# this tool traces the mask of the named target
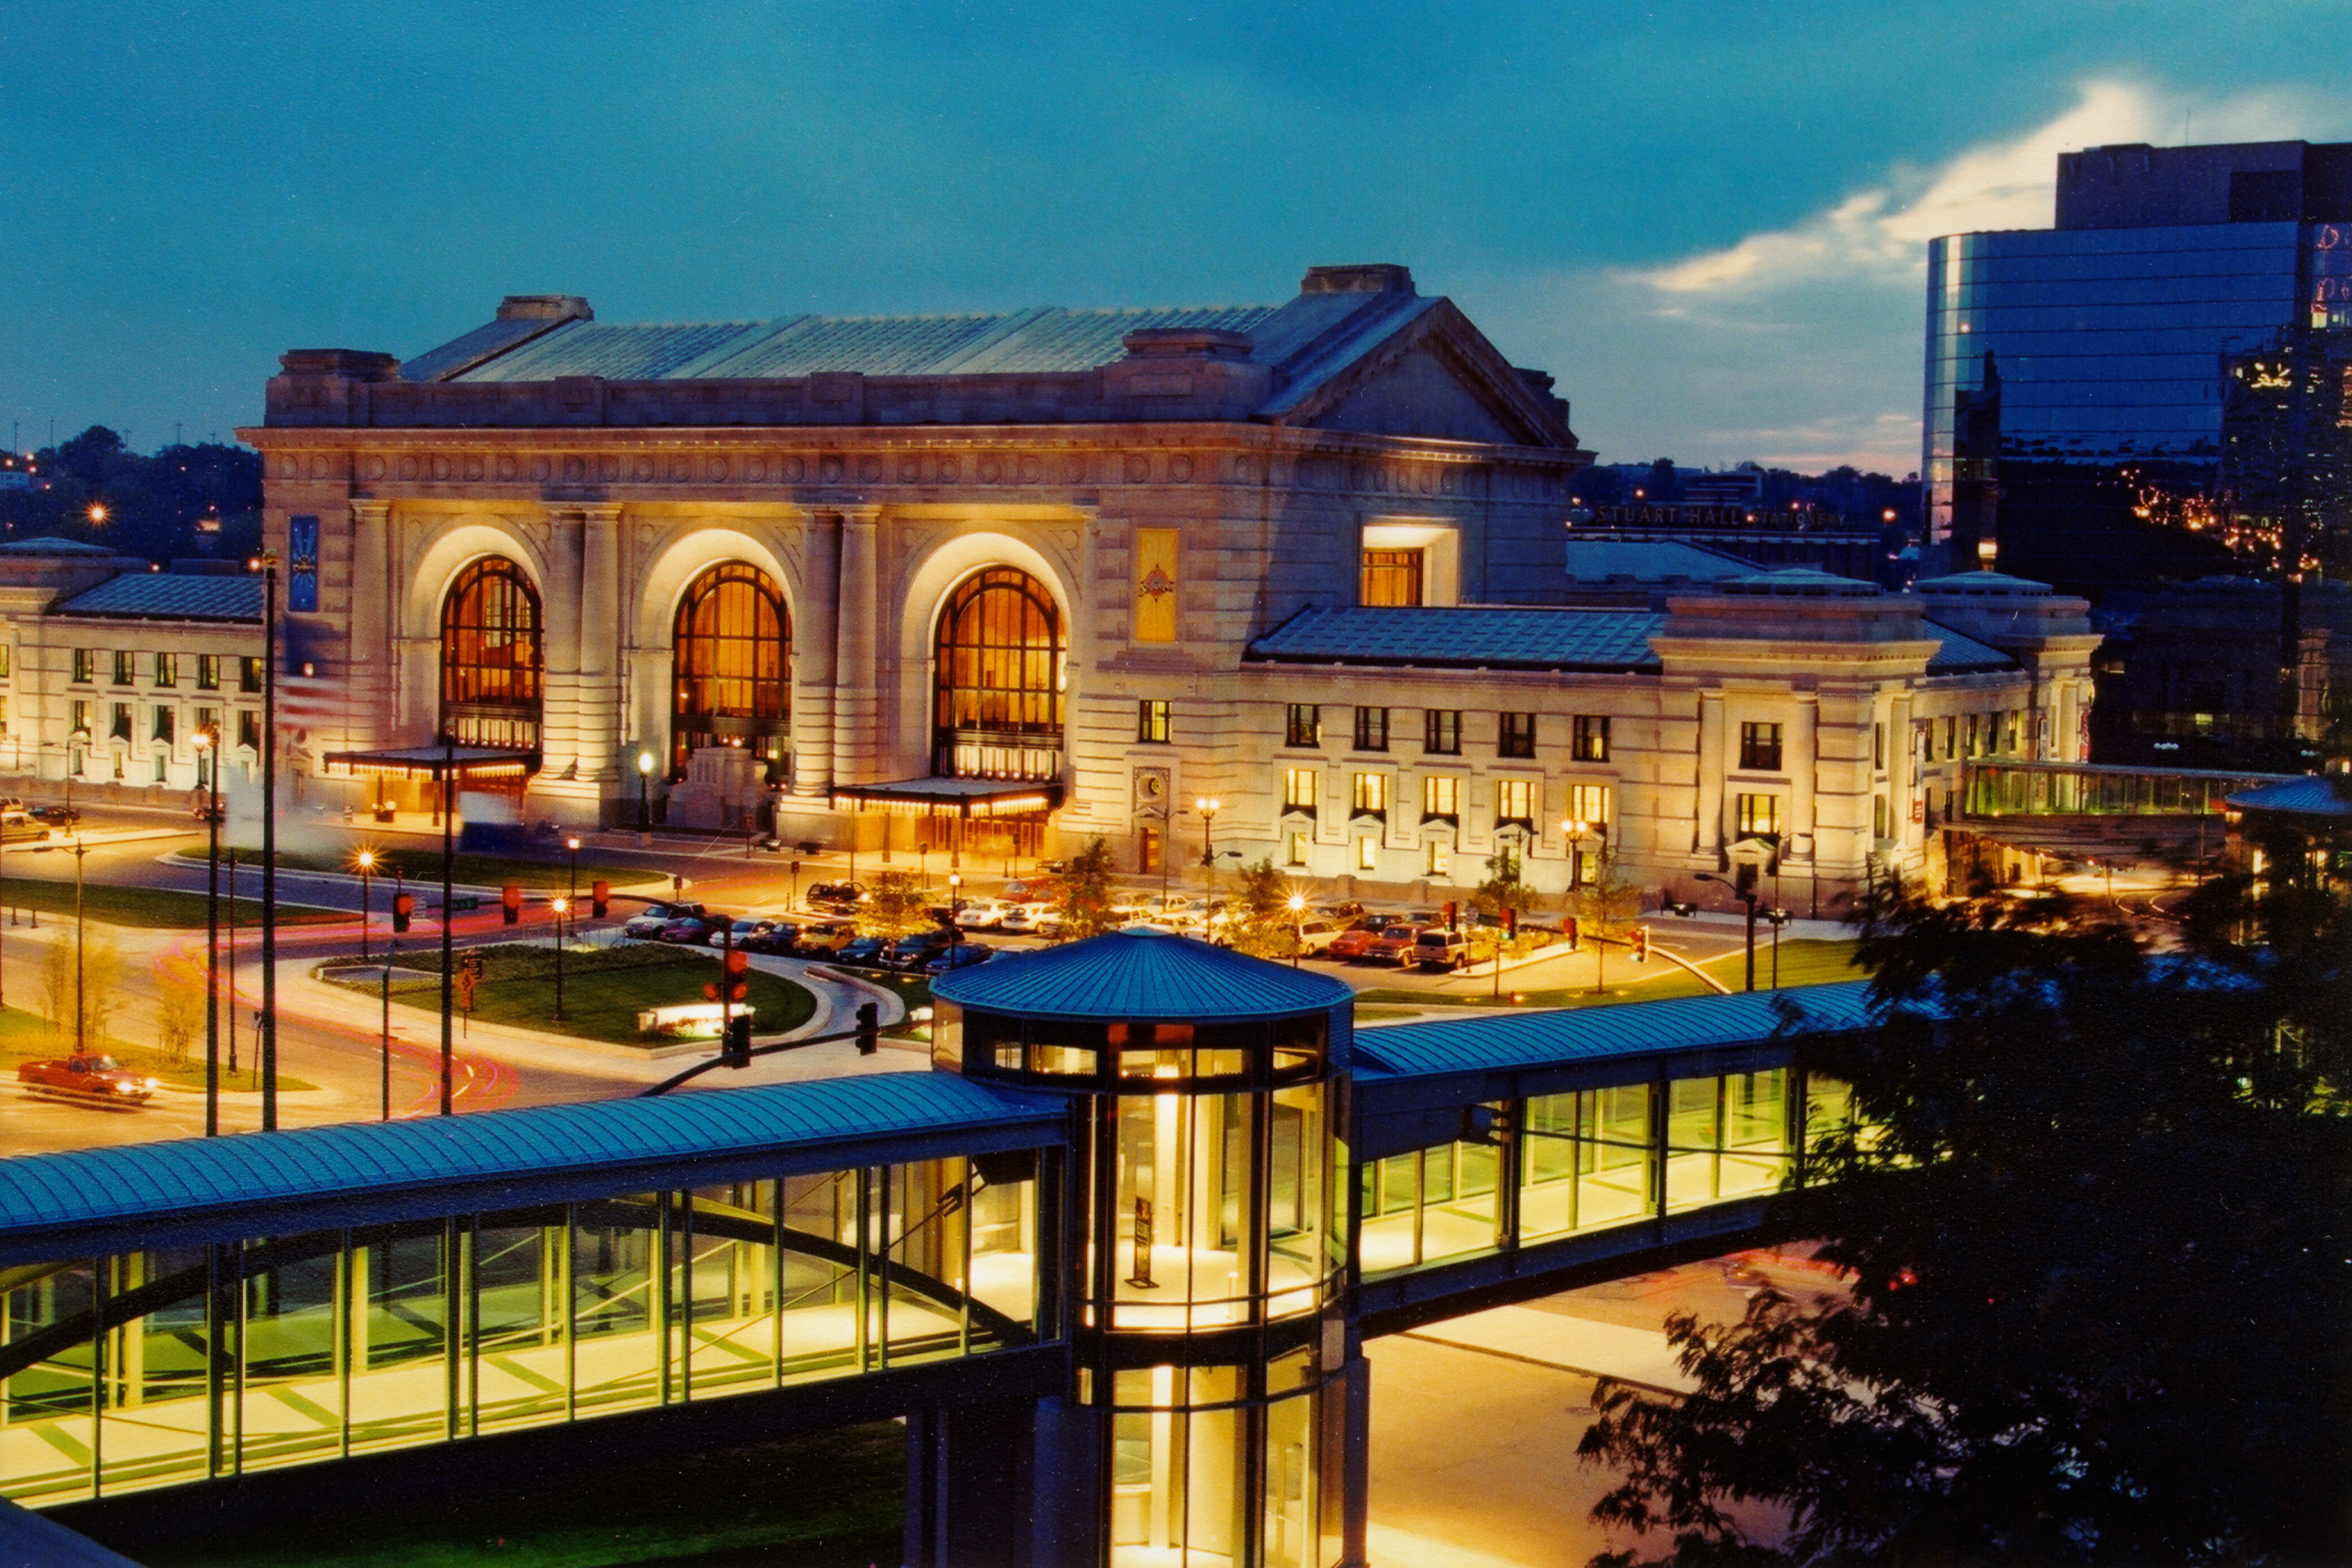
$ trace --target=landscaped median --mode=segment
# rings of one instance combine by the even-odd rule
[[[1443,993],[1396,987],[1374,987],[1359,992],[1359,1017],[1364,1016],[1364,1004],[1410,1006],[1415,1004],[1450,1007],[1578,1007],[1715,994],[1714,989],[1680,967],[1653,962],[1646,967],[1634,964],[1622,948],[1609,954],[1606,993],[1597,995],[1589,985],[1535,990],[1509,990],[1508,969],[1499,999],[1482,993]],[[1779,976],[1781,988],[1846,982],[1867,976],[1852,965],[1855,941],[1844,939],[1788,939],[1780,944]],[[1744,984],[1744,948],[1701,961],[1698,964],[1737,993]],[[1758,987],[1769,987],[1773,971],[1769,941],[1759,942],[1757,953]]]
[[[470,1019],[603,1043],[654,1049],[677,1043],[675,1037],[639,1032],[639,1014],[649,1009],[701,1004],[720,977],[719,955],[707,949],[657,944],[565,948],[562,956],[563,1019],[555,1019],[556,953],[549,943],[510,943],[457,950],[461,968],[469,958],[480,959],[481,974],[471,989]],[[759,1035],[781,1034],[808,1021],[816,1009],[814,994],[792,981],[753,968],[744,978]],[[396,1006],[437,1016],[441,993],[440,955],[437,943],[400,952],[394,962],[391,998]],[[372,996],[380,994],[383,960],[351,957],[322,962],[315,972],[327,981]],[[461,1012],[467,988],[457,987]]]

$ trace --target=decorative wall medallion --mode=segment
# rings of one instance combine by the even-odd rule
[[[1433,493],[1435,487],[1435,477],[1430,469],[1424,468],[1419,470],[1416,475],[1417,489],[1421,494],[1427,495]]]
[[[412,456],[402,458],[399,462],[398,476],[402,480],[415,480],[418,474],[418,463],[416,458]],[[287,474],[291,477],[290,461]]]
[[[691,459],[682,454],[673,456],[669,464],[669,477],[672,482],[687,482],[691,477]]]
[[[1041,479],[1043,470],[1041,460],[1034,455],[1024,455],[1019,458],[1017,469],[1019,480],[1025,483],[1035,483]]]
[[[562,470],[563,478],[569,481],[582,481],[586,478],[586,466],[583,458],[578,456],[570,456],[563,458]]]
[[[992,454],[980,457],[976,465],[977,477],[982,483],[996,483],[1002,476],[1002,463],[999,458]]]
[[[859,467],[859,479],[862,483],[877,483],[882,479],[882,461],[877,456],[868,456],[861,459]]]
[[[647,481],[653,479],[655,472],[655,461],[650,456],[640,456],[635,460],[634,467],[634,477],[640,481]]]
[[[1170,479],[1176,482],[1186,482],[1192,479],[1193,472],[1193,460],[1189,455],[1178,454],[1170,458],[1168,470]]]
[[[785,457],[782,463],[782,477],[789,482],[799,482],[804,478],[806,468],[804,459],[798,455]]]
[[[1136,811],[1158,811],[1166,807],[1171,787],[1171,770],[1166,767],[1138,767],[1133,773],[1133,801]]]
[[[822,481],[829,483],[840,481],[845,472],[845,463],[843,458],[836,455],[827,455],[821,459],[819,465],[819,477]]]
[[[497,478],[503,481],[511,481],[517,477],[518,466],[516,459],[511,455],[502,455],[497,459],[496,469]]]
[[[484,458],[478,455],[470,455],[465,459],[464,469],[464,478],[470,481],[479,481],[484,476]]]
[[[1150,464],[1148,458],[1140,455],[1130,455],[1126,458],[1124,470],[1127,480],[1132,483],[1145,482],[1150,477]]]
[[[955,483],[960,479],[961,470],[960,459],[955,455],[946,455],[939,458],[937,470],[939,479],[945,483]]]
[[[1084,482],[1087,469],[1085,458],[1073,455],[1066,458],[1062,466],[1063,482],[1075,485]]]
[[[706,478],[714,482],[723,482],[729,478],[729,462],[724,457],[717,457],[709,459],[706,466]]]
[[[1447,468],[1442,471],[1440,478],[1440,487],[1443,494],[1453,495],[1459,493],[1461,487],[1461,478],[1459,470],[1452,468]]]
[[[533,481],[543,482],[549,478],[551,471],[551,459],[543,455],[533,458],[531,462],[530,472]]]
[[[913,484],[919,482],[920,476],[919,461],[911,455],[900,458],[898,466],[898,481],[903,484]]]
[[[1060,543],[1066,550],[1075,552],[1078,547],[1080,536],[1076,529],[1064,529],[1058,531],[1056,536]]]
[[[748,481],[764,481],[767,476],[767,462],[765,457],[754,455],[746,458],[744,464],[744,477]]]
[[[1251,459],[1245,456],[1235,458],[1234,466],[1234,478],[1235,482],[1246,484],[1252,481],[1253,467]]]
[[[386,470],[386,463],[381,456],[373,456],[366,459],[362,467],[362,470],[365,477],[372,479],[380,479],[384,477]]]

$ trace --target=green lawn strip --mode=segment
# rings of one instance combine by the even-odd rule
[[[16,1068],[23,1062],[65,1058],[72,1052],[72,1023],[69,1010],[63,1027],[53,1026],[42,1016],[12,1006],[0,1009],[0,1068],[13,1082]],[[175,1087],[201,1090],[205,1085],[201,1037],[193,1044],[187,1063],[173,1064],[160,1048],[136,1044],[110,1032],[98,1048],[115,1057],[127,1069]],[[240,1051],[240,1070],[233,1075],[226,1069],[226,1056],[220,1081],[223,1093],[257,1094],[260,1085],[247,1048]],[[316,1086],[281,1072],[278,1077],[281,1092],[313,1089]]]
[[[201,931],[206,922],[207,897],[203,893],[86,882],[83,891],[83,911],[88,920],[122,927]],[[0,905],[21,910],[36,910],[45,915],[71,917],[76,903],[73,882],[10,875],[0,888]],[[280,926],[356,919],[356,915],[281,903],[278,917]],[[235,900],[235,919],[239,927],[257,926],[264,908],[257,900]],[[231,900],[225,896],[220,901],[220,920],[225,930],[231,919]]]
[[[1507,973],[1500,1003],[1485,991],[1459,994],[1378,987],[1358,993],[1357,1003],[1407,1005],[1580,1007],[1717,994],[1714,989],[1686,971],[1654,958],[1647,966],[1632,963],[1630,955],[1612,952],[1606,970],[1607,994],[1596,997],[1590,986],[1513,991]],[[1851,939],[1784,941],[1780,954],[1780,977],[1782,988],[1836,983],[1867,977],[1851,964],[1855,942]],[[1703,962],[1700,965],[1737,992],[1744,983],[1744,949]],[[1759,942],[1758,980],[1759,988],[1770,985],[1772,972],[1769,943]]]
[[[501,887],[512,883],[534,890],[568,891],[573,884],[573,872],[566,859],[545,860],[457,852],[452,858],[452,878],[457,884],[473,887]],[[372,844],[380,859],[375,879],[389,886],[393,879],[381,866],[397,866],[412,891],[424,891],[439,884],[442,868],[440,849],[414,847],[404,844]],[[600,865],[583,861],[577,868],[577,887],[584,899],[599,879],[621,888],[664,879],[658,868]],[[352,850],[338,854],[279,851],[278,858],[282,868],[357,874]]]
[[[864,1568],[872,1562],[896,1562],[903,1547],[904,1428],[879,1423],[750,1446],[559,1472],[517,1486],[486,1475],[479,1486],[345,1497],[320,1516],[257,1524],[232,1533],[189,1529],[110,1542],[156,1568],[605,1568],[609,1564],[790,1563],[797,1568]]]
[[[555,953],[548,944],[515,942],[459,951],[481,955],[484,966],[472,1018],[604,1042],[648,1047],[669,1042],[637,1033],[636,1014],[640,1008],[706,1001],[702,988],[719,978],[718,954],[709,949],[649,943],[565,952],[562,959],[564,1020],[554,1021]],[[797,1027],[815,1014],[814,994],[791,981],[753,969],[748,976],[748,1003],[754,1010],[757,1033],[764,1036]],[[403,1006],[437,1014],[440,991],[438,946],[428,944],[398,953],[398,968],[425,973],[394,979],[393,998]],[[381,982],[363,973],[334,982],[364,993],[376,994]],[[329,961],[321,968],[364,967],[355,956]]]

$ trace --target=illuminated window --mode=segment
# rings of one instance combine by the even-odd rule
[[[1777,839],[1780,832],[1780,797],[1773,794],[1741,794],[1735,797],[1738,837]]]
[[[263,689],[263,660],[259,657],[243,656],[240,659],[240,690],[247,693],[259,693]]]
[[[1286,835],[1286,864],[1293,866],[1306,866],[1308,862],[1309,837],[1307,833],[1295,831]]]
[[[1570,787],[1568,795],[1569,817],[1572,820],[1580,820],[1597,828],[1605,826],[1611,819],[1612,791],[1611,786],[1604,784],[1574,784]]]
[[[1424,713],[1424,752],[1431,754],[1453,755],[1459,754],[1461,750],[1461,710],[1428,710]]]
[[[461,570],[444,602],[441,637],[441,725],[443,736],[463,744],[534,748],[539,744],[541,691],[541,620],[539,596],[515,562],[488,556]]]
[[[1966,716],[1966,755],[1970,758],[1979,757],[1984,753],[1979,714],[1971,713]]]
[[[0,679],[10,677],[12,665],[12,653],[11,645],[0,641]]]
[[[1497,755],[1508,758],[1532,758],[1536,753],[1536,714],[1506,712],[1498,716]]]
[[[1958,721],[1957,716],[1947,715],[1944,723],[1944,735],[1943,754],[1946,761],[1954,760],[1958,755]]]
[[[1885,750],[1886,728],[1884,723],[1874,723],[1873,727],[1873,736],[1872,748],[1874,771],[1884,772],[1885,767]]]
[[[218,655],[205,654],[197,656],[196,668],[196,685],[199,689],[218,690],[221,684],[221,660]]]
[[[72,652],[72,679],[77,682],[89,683],[94,680],[95,650],[87,648],[75,648]]]
[[[1296,748],[1310,748],[1320,747],[1322,741],[1318,705],[1293,703],[1287,706],[1285,745]]]
[[[1138,743],[1166,744],[1171,742],[1171,702],[1167,700],[1139,700],[1137,735]]]
[[[1285,769],[1285,810],[1312,814],[1316,811],[1318,801],[1320,778],[1319,770],[1309,767],[1292,767]]]
[[[1610,719],[1605,715],[1577,715],[1573,722],[1572,755],[1576,761],[1606,762],[1609,756]]]
[[[1390,775],[1383,773],[1359,772],[1353,774],[1352,810],[1359,815],[1385,815],[1389,807],[1390,793]]]
[[[765,762],[768,783],[782,780],[784,744],[789,733],[790,623],[779,587],[766,574],[748,563],[730,561],[700,573],[681,599],[673,625],[672,772],[681,775],[695,750],[723,745],[748,749]]]
[[[194,714],[194,727],[193,734],[212,735],[217,740],[218,710],[210,708],[196,708]]]
[[[175,654],[158,652],[154,657],[154,685],[158,688],[172,688],[177,685],[178,660]]]
[[[1782,764],[1782,726],[1776,722],[1743,722],[1740,727],[1739,768],[1748,771],[1780,772]]]
[[[135,654],[127,650],[115,650],[112,655],[112,679],[114,684],[127,686],[134,683],[136,660]]]
[[[173,707],[158,704],[152,710],[151,740],[167,746],[174,742],[176,734],[176,712]]]
[[[238,745],[258,751],[260,747],[260,734],[259,715],[256,710],[247,710],[238,711]]]
[[[1360,603],[1365,605],[1415,606],[1424,603],[1424,552],[1420,550],[1367,550],[1361,552],[1361,582]]]
[[[1447,775],[1430,775],[1423,778],[1422,816],[1425,818],[1458,822],[1461,782],[1457,777]]]
[[[1533,826],[1534,782],[1527,779],[1500,779],[1496,782],[1496,825],[1516,824],[1525,826]]]
[[[1449,875],[1451,867],[1450,846],[1441,838],[1433,838],[1426,842],[1426,874],[1433,877]]]
[[[70,704],[70,733],[87,735],[90,729],[90,704],[88,700],[77,700]]]
[[[1360,707],[1355,708],[1354,750],[1367,752],[1384,752],[1388,749],[1389,710],[1386,707]]]
[[[1357,838],[1357,863],[1360,870],[1368,871],[1375,870],[1378,866],[1378,840],[1368,836]]]
[[[1873,800],[1874,837],[1884,840],[1890,837],[1890,816],[1886,797],[1877,795]]]
[[[1053,777],[1059,773],[1064,725],[1061,682],[1064,649],[1058,607],[1042,583],[1015,568],[992,567],[969,577],[953,591],[940,618],[937,642],[934,773],[943,776]]]
[[[130,703],[114,703],[111,707],[110,731],[110,738],[126,742],[132,738],[132,709]]]

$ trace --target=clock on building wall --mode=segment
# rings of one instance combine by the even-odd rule
[[[1136,769],[1133,780],[1134,799],[1137,809],[1161,809],[1168,795],[1171,782],[1168,769],[1160,767]]]

